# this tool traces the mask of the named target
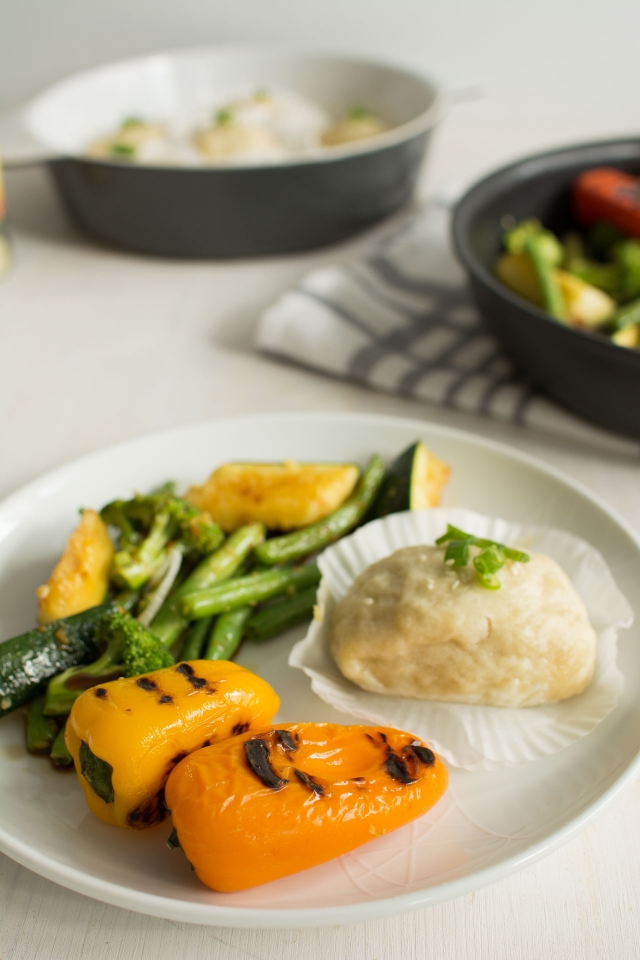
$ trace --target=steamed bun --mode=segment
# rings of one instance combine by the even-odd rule
[[[343,675],[365,690],[383,694],[431,700],[509,707],[535,706],[566,699],[582,692],[593,678],[596,654],[596,635],[588,619],[586,609],[566,574],[550,556],[531,553],[529,563],[507,562],[500,572],[501,587],[493,592],[478,584],[473,566],[453,569],[444,564],[444,548],[433,546],[407,547],[370,566],[355,580],[345,597],[336,605],[330,622],[329,641],[332,655]]]

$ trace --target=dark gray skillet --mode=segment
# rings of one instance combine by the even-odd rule
[[[502,219],[507,214],[519,219],[535,216],[560,235],[573,226],[568,192],[576,176],[583,170],[597,166],[611,166],[640,175],[640,138],[587,144],[540,154],[505,167],[474,185],[456,205],[452,226],[455,249],[468,274],[471,291],[487,325],[522,371],[537,386],[569,409],[601,426],[640,439],[640,351],[618,347],[603,336],[566,327],[551,319],[541,310],[512,293],[493,277],[493,264],[501,249]]]
[[[16,116],[12,125],[0,122],[0,149],[8,166],[33,161],[46,161],[69,215],[82,230],[102,242],[136,252],[183,257],[225,257],[274,254],[305,249],[339,241],[385,217],[406,203],[413,193],[431,133],[441,111],[441,97],[435,84],[410,70],[342,57],[285,54],[269,49],[206,48],[163,54],[125,61],[77,75],[48,89]],[[220,92],[264,86],[285,88],[313,99],[337,118],[355,104],[361,104],[384,117],[392,128],[381,136],[345,146],[319,149],[314,155],[277,164],[211,168],[140,166],[94,160],[82,155],[91,140],[115,129],[126,115],[162,120],[210,102]]]

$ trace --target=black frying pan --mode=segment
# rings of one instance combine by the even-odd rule
[[[80,74],[51,87],[19,113],[12,123],[0,123],[0,149],[8,166],[35,161],[46,161],[69,215],[80,228],[99,241],[136,252],[183,257],[220,257],[273,254],[309,248],[340,241],[395,211],[411,198],[441,106],[438,90],[432,82],[407,70],[339,57],[297,56],[262,50],[212,48],[159,55],[119,63]],[[353,104],[363,104],[384,118],[392,129],[377,137],[340,147],[320,148],[311,156],[282,163],[200,168],[138,165],[90,159],[82,154],[91,140],[116,128],[124,117],[134,114],[161,120],[213,98],[217,92],[249,85],[275,85],[308,96],[338,118]]]

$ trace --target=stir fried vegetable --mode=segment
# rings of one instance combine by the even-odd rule
[[[244,640],[264,641],[312,618],[321,573],[310,557],[370,518],[408,509],[422,509],[437,505],[450,469],[418,440],[387,466],[380,456],[373,456],[363,471],[354,463],[225,464],[197,491],[205,491],[229,529],[226,535],[205,509],[178,496],[172,483],[148,493],[111,501],[100,512],[85,510],[45,588],[38,588],[42,625],[0,645],[0,716],[30,703],[26,718],[26,740],[29,751],[49,755],[55,766],[68,766],[72,760],[65,744],[65,719],[80,696],[89,689],[100,691],[114,679],[139,677],[169,667],[178,660],[231,660]],[[275,526],[269,529],[260,520],[233,527],[244,516],[251,516],[250,499],[260,501],[256,511],[272,518]],[[620,334],[636,321],[634,312],[618,319]],[[51,619],[55,611],[76,611],[80,612]]]
[[[104,649],[98,659],[88,665],[72,667],[52,679],[48,685],[44,712],[48,715],[66,715],[77,698],[84,690],[123,676],[132,677],[171,665],[174,661],[170,653],[156,638],[128,613],[116,609],[102,618],[96,629],[96,641]]]
[[[265,571],[237,578],[209,589],[190,594],[183,600],[182,607],[183,613],[190,619],[198,619],[215,614],[228,612],[246,605],[253,606],[258,603],[285,593],[292,595],[299,590],[320,583],[320,573],[316,565],[307,565],[295,568],[284,568]]]
[[[583,233],[572,230],[561,240],[534,218],[521,221],[505,232],[503,239],[505,250],[496,260],[495,273],[500,281],[516,293],[545,310],[554,319],[573,327],[592,330],[609,337],[620,346],[640,348],[640,274],[640,180],[619,171],[604,169],[588,171],[579,177],[573,189],[573,201],[576,218],[586,228]]]
[[[247,639],[260,642],[275,636],[308,619],[312,616],[316,600],[316,587],[311,587],[277,603],[266,607],[252,616],[247,623],[246,632]]]
[[[213,660],[228,660],[234,655],[242,642],[245,625],[251,614],[253,608],[247,604],[221,615],[216,622],[204,652],[204,659]]]
[[[113,559],[113,581],[124,587],[135,589],[146,583],[167,559],[167,549],[170,542],[175,541],[185,553],[193,552],[204,556],[219,547],[224,538],[222,531],[211,519],[209,515],[174,495],[171,491],[163,490],[149,495],[138,495],[127,501],[117,500],[106,505],[101,512],[102,520],[119,530],[119,548]]]
[[[188,595],[206,590],[234,576],[251,553],[264,539],[266,531],[263,523],[255,523],[240,528],[230,535],[221,548],[205,557],[190,574],[183,583],[168,600],[151,624],[150,631],[167,646],[171,646],[177,639],[190,620],[182,609],[182,602]]]
[[[381,457],[375,455],[369,462],[353,493],[344,504],[326,518],[310,526],[283,536],[270,539],[256,549],[256,557],[268,566],[301,559],[323,548],[343,536],[357,526],[374,502],[383,481],[385,473],[385,464]]]

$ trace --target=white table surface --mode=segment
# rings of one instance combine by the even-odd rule
[[[82,454],[156,428],[251,411],[344,409],[404,415],[454,425],[508,442],[570,473],[614,506],[640,531],[640,462],[456,413],[366,391],[257,356],[250,346],[257,313],[312,266],[353,255],[371,240],[371,233],[337,249],[275,259],[220,263],[185,263],[140,258],[92,247],[69,227],[43,170],[14,172],[7,178],[15,257],[14,273],[0,283],[0,491],[2,497],[43,472]],[[0,960],[138,960],[247,958],[253,960],[436,960],[557,958],[619,960],[640,957],[640,782],[636,781],[590,828],[551,856],[506,880],[457,901],[397,918],[328,929],[281,931],[207,928],[150,918],[93,901],[48,882],[0,855]],[[493,127],[480,123],[482,112],[470,105],[458,108],[437,140],[424,189],[465,182],[496,163],[538,147],[604,132],[587,122],[535,131],[524,125]]]

